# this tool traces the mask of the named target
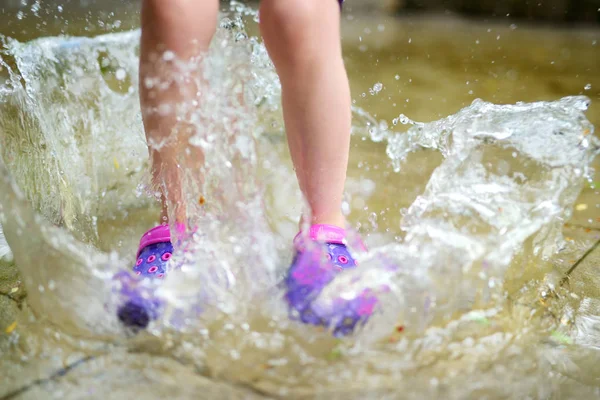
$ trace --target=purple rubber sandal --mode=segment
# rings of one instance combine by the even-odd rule
[[[135,274],[144,278],[157,279],[162,279],[167,271],[167,264],[172,255],[173,251],[169,226],[163,225],[154,228],[145,233],[141,238],[136,262],[133,268]],[[146,328],[151,321],[157,319],[160,314],[161,304],[157,299],[152,299],[152,296],[138,289],[134,279],[122,279],[121,295],[126,299],[125,304],[118,309],[118,316],[123,325],[133,328]]]
[[[346,269],[356,268],[357,264],[344,243],[346,235],[344,229],[329,225],[313,225],[308,232],[308,239],[323,245],[311,246],[306,246],[302,235],[298,234],[294,241],[297,252],[285,281],[287,287],[286,298],[291,310],[291,317],[304,323],[318,326],[322,326],[332,329],[335,337],[348,335],[353,332],[356,327],[365,323],[372,314],[378,301],[374,294],[367,290],[355,299],[347,300],[338,297],[327,310],[317,307],[313,303],[327,284],[331,282],[337,274]],[[361,242],[362,250],[367,250]]]

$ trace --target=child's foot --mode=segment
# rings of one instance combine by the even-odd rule
[[[308,238],[317,243],[304,243],[300,234],[296,237],[295,242],[297,253],[286,278],[287,291],[286,298],[292,310],[292,317],[308,324],[324,326],[333,329],[334,336],[343,336],[349,334],[360,324],[364,324],[373,312],[377,302],[377,298],[367,290],[354,299],[346,300],[341,297],[336,299],[328,307],[318,306],[313,303],[327,284],[331,282],[337,274],[345,269],[354,268],[357,264],[344,243],[345,231],[339,227],[328,225],[313,225],[308,232]]]
[[[133,270],[136,275],[153,279],[163,279],[167,270],[167,264],[172,255],[173,247],[171,240],[169,226],[162,225],[154,228],[145,233],[141,238],[136,262],[133,268]],[[124,305],[119,308],[118,312],[118,316],[121,322],[128,327],[137,328],[145,328],[150,322],[159,316],[161,305],[159,301],[151,298],[152,296],[145,294],[136,287],[136,283],[130,281],[122,281],[121,293],[127,299]]]

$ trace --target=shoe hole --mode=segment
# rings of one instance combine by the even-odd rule
[[[147,263],[151,263],[155,261],[156,260],[156,256],[154,255],[152,255],[148,257],[147,262]]]
[[[168,261],[172,256],[173,255],[169,252],[167,252],[163,254],[161,258],[164,261]]]
[[[148,269],[148,273],[155,273],[158,269],[158,267],[157,266],[153,266]]]
[[[338,256],[338,261],[343,264],[347,264],[349,260],[348,258],[342,255],[340,256]]]
[[[139,258],[136,263],[136,266],[140,266],[143,262],[143,259],[141,258]]]

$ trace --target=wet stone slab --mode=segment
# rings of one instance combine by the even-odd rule
[[[171,358],[148,354],[129,353],[123,348],[112,349],[109,355],[100,345],[95,351],[86,352],[74,351],[68,344],[51,339],[55,334],[44,328],[42,332],[26,330],[32,335],[24,336],[16,345],[22,352],[13,352],[14,357],[4,358],[0,361],[0,370],[5,371],[4,380],[9,385],[1,384],[0,399],[78,399],[82,398],[99,399],[164,399],[212,398],[219,399],[259,399],[277,397],[277,386],[257,385],[253,388],[225,383],[202,376],[191,366],[182,364]],[[568,246],[554,258],[554,267],[562,275],[577,263],[577,267],[572,271],[568,284],[573,292],[594,298],[600,297],[599,289],[600,248],[597,244],[600,231],[587,228],[568,226],[563,231]],[[292,398],[360,398],[393,396],[398,383],[391,380],[387,383],[381,382],[375,387],[338,387],[328,392],[316,392],[309,387],[289,393]],[[18,360],[18,354],[40,354],[44,356],[25,360]],[[588,303],[583,301],[582,308]]]
[[[571,224],[589,228],[600,229],[600,173],[596,172],[594,177],[593,175],[590,180],[585,182],[584,186],[574,206],[573,214],[569,222]],[[594,171],[600,171],[600,157],[596,157],[591,166]]]
[[[600,298],[600,239],[599,239],[580,262],[573,270],[570,275],[567,283],[570,289],[575,293],[585,293],[587,297],[596,298]]]
[[[15,324],[19,308],[19,304],[24,300],[26,293],[22,285],[19,273],[17,268],[14,264],[0,260],[0,334],[6,334],[12,332],[16,326]]]
[[[583,263],[590,255],[589,253],[600,240],[600,229],[579,226],[568,223],[564,228],[562,233],[565,241],[564,247],[556,254],[552,258],[552,263],[555,269],[562,275],[567,274],[571,268],[579,268],[579,264]]]
[[[256,393],[250,389],[236,387],[220,382],[211,380],[198,374],[190,367],[182,365],[172,359],[144,354],[130,354],[123,352],[103,356],[81,362],[66,372],[40,382],[2,399],[27,400],[50,399],[125,399],[189,399],[193,398],[216,399],[240,399],[249,400],[270,398]]]

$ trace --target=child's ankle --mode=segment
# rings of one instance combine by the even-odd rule
[[[338,227],[344,229],[346,228],[346,221],[344,216],[340,213],[336,215],[327,215],[313,216],[310,220],[309,226],[318,225],[330,225]],[[303,226],[307,222],[305,217],[300,218],[300,230],[302,230]]]

